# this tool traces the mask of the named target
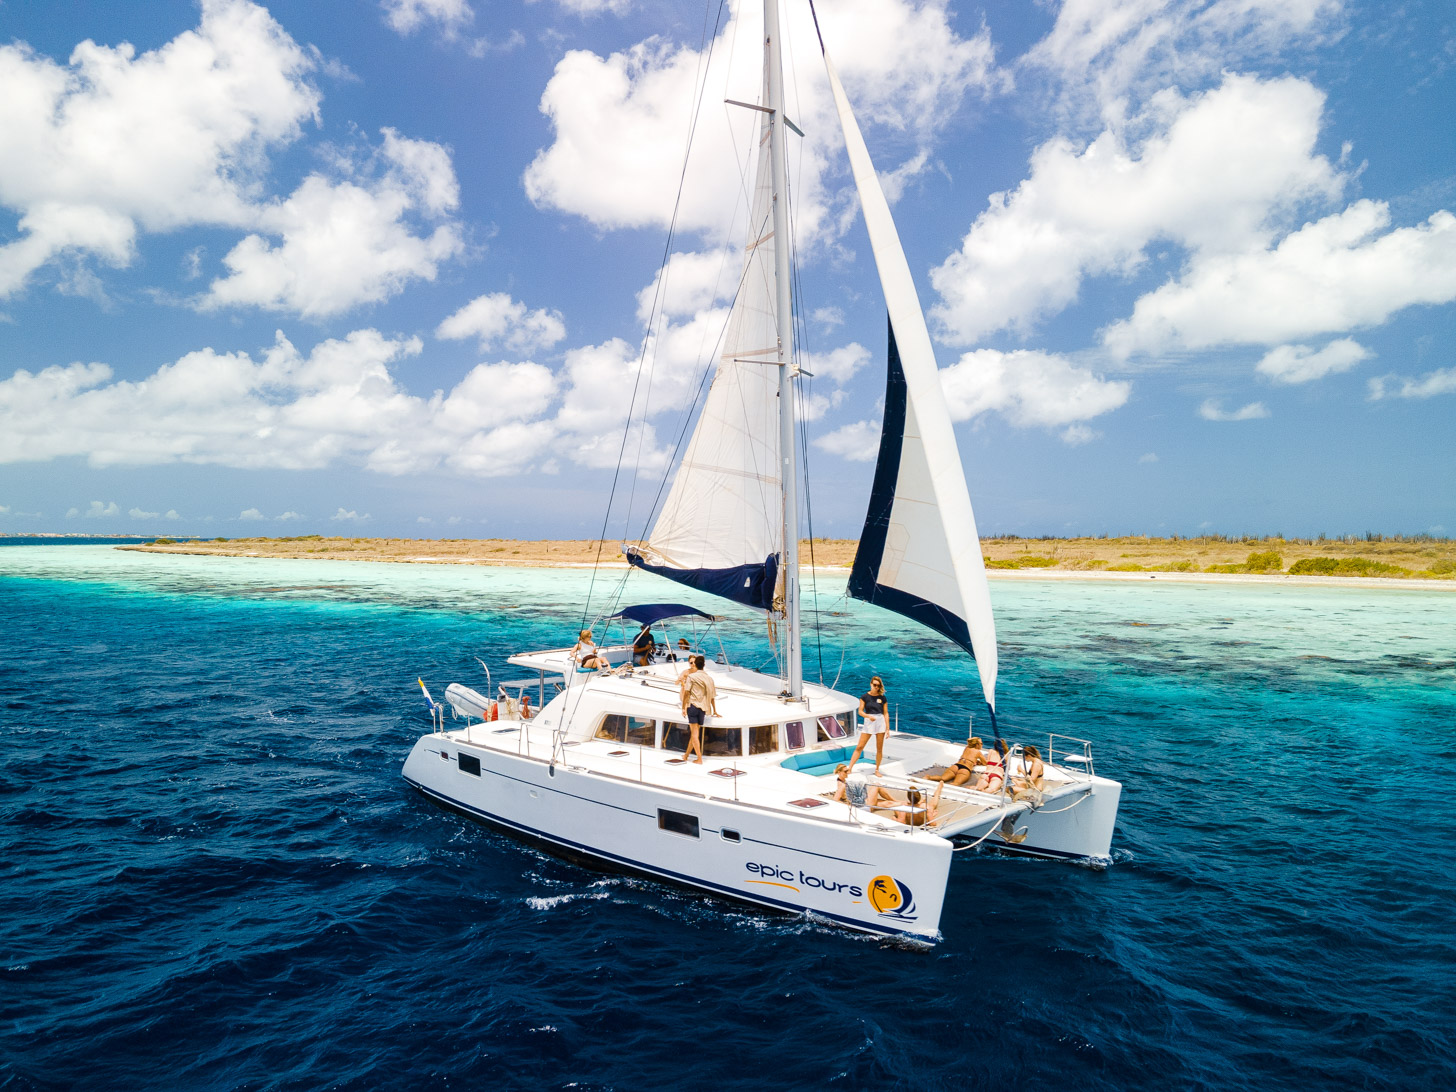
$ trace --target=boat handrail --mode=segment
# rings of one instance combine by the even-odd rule
[[[1049,735],[1045,764],[1058,767],[1075,779],[1080,779],[1077,775],[1085,773],[1085,779],[1089,780],[1095,775],[1091,741],[1062,734],[1053,733]]]

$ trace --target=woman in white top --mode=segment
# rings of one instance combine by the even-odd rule
[[[609,667],[608,661],[600,655],[593,639],[593,635],[590,629],[580,631],[579,639],[571,652],[572,659],[582,668],[591,669],[605,668]]]

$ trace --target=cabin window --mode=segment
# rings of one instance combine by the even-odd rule
[[[697,817],[689,814],[672,811],[665,809],[658,809],[658,825],[660,830],[695,838],[699,838],[699,821]]]
[[[748,729],[749,745],[748,754],[753,755],[776,752],[778,748],[778,725],[773,725],[752,726]]]
[[[849,711],[837,715],[837,718],[843,726],[846,736],[854,736],[855,722],[856,715],[854,711]]]
[[[804,722],[795,720],[784,725],[785,744],[788,750],[797,750],[805,747],[805,741]]]
[[[653,719],[634,717],[627,718],[626,742],[632,744],[648,747],[652,747],[655,741],[656,725]]]
[[[478,777],[481,773],[481,767],[479,758],[475,756],[459,752],[458,757],[458,766],[461,772],[474,775]]]
[[[739,756],[743,755],[742,742],[742,732],[740,728],[714,726],[704,728],[704,752],[706,756]]]
[[[621,743],[632,743],[648,746],[652,745],[655,734],[655,725],[654,720],[609,713],[603,720],[596,733],[596,738]]]
[[[685,752],[689,739],[689,730],[688,725],[682,723],[664,722],[662,748],[666,750]]]
[[[832,739],[842,739],[849,735],[848,727],[839,717],[826,715],[818,718],[818,740],[822,742]]]
[[[741,843],[741,835],[739,831],[723,827],[720,831],[720,837],[725,841],[735,843]]]

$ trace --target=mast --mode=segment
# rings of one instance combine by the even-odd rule
[[[803,691],[799,589],[799,527],[797,493],[797,462],[793,378],[790,243],[787,206],[786,137],[778,0],[764,0],[766,82],[770,115],[770,141],[776,293],[777,357],[779,368],[779,396],[778,400],[783,508],[783,610],[786,623],[784,671],[787,697],[801,699]]]

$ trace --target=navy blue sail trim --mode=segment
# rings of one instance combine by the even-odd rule
[[[882,607],[918,622],[944,635],[974,657],[968,625],[961,617],[932,602],[878,582],[899,474],[908,404],[908,394],[892,323],[889,323],[885,406],[879,453],[865,522],[849,579],[848,590],[853,597]]]
[[[627,558],[631,565],[690,587],[759,609],[768,610],[772,608],[779,561],[777,555],[771,555],[761,563],[722,569],[680,569],[667,566],[651,564],[637,554],[628,549]]]

